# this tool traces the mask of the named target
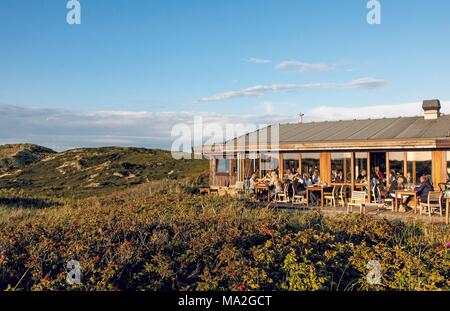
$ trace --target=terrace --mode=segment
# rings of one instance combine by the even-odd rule
[[[409,217],[448,222],[450,178],[450,116],[442,114],[439,100],[425,100],[423,104],[423,116],[329,122],[274,125],[232,140],[220,145],[203,146],[201,152],[210,159],[210,188],[205,192],[232,193],[246,192],[254,194],[259,201],[278,206],[290,205],[300,209],[319,208],[328,213],[350,212],[351,207],[356,208],[356,212],[382,214],[391,217]]]

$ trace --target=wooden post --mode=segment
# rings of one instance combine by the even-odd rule
[[[283,153],[279,153],[278,159],[279,163],[279,178],[282,179],[283,179],[284,171],[284,155]]]
[[[404,152],[403,155],[403,162],[404,160],[403,167],[403,174],[406,178],[408,170],[407,167],[407,152]]]
[[[301,173],[303,174],[302,163],[302,155],[303,154],[299,153],[299,168]]]
[[[356,153],[352,152],[351,159],[351,191],[353,192],[355,189],[355,154]]]
[[[439,183],[445,183],[447,178],[447,155],[446,151],[436,150],[437,151],[432,151],[432,173],[433,185],[436,190],[439,188]]]
[[[321,152],[320,155],[320,172],[321,180],[323,183],[330,184],[331,182],[331,153],[329,152]]]
[[[370,205],[371,201],[371,153],[369,152],[367,152],[367,180],[368,198],[368,202]]]
[[[386,185],[389,190],[390,184],[390,167],[389,152],[386,152]]]

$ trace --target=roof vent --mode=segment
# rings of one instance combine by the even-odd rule
[[[425,120],[434,120],[439,118],[441,114],[440,112],[441,106],[440,101],[436,99],[434,100],[425,100],[423,101],[423,105],[422,107],[424,111],[424,116]]]

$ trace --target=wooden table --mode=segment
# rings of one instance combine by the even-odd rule
[[[450,198],[446,198],[445,201],[446,199],[446,225],[449,225],[450,224],[449,221],[449,212],[450,202]]]
[[[417,195],[416,191],[412,190],[399,190],[395,191],[395,203],[394,208],[395,208],[394,212],[399,210],[398,203],[399,195],[402,200],[403,198],[403,196],[412,196],[414,199],[414,213],[417,213]]]
[[[310,187],[306,187],[306,206],[309,207],[309,192],[312,191],[317,191],[321,193],[321,206],[323,209],[324,205],[324,189],[330,187],[318,186],[308,186]]]
[[[364,191],[367,186],[367,183],[355,183],[354,188],[359,191]]]
[[[268,184],[257,184],[255,187],[256,194],[259,195],[257,194],[261,191],[267,191],[268,195],[268,203],[270,203],[270,188]]]
[[[201,187],[199,188],[200,194],[210,194],[211,190],[211,188],[207,187]]]

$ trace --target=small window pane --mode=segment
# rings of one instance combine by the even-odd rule
[[[389,179],[391,184],[394,180],[395,180],[400,176],[405,176],[404,171],[404,153],[402,152],[390,152],[389,155],[389,162],[390,174]]]
[[[301,157],[302,161],[301,160],[302,166],[302,172],[307,173],[311,176],[315,170],[321,171],[320,170],[320,153],[302,153]]]
[[[218,159],[217,162],[217,173],[229,173],[229,160],[223,159]]]

